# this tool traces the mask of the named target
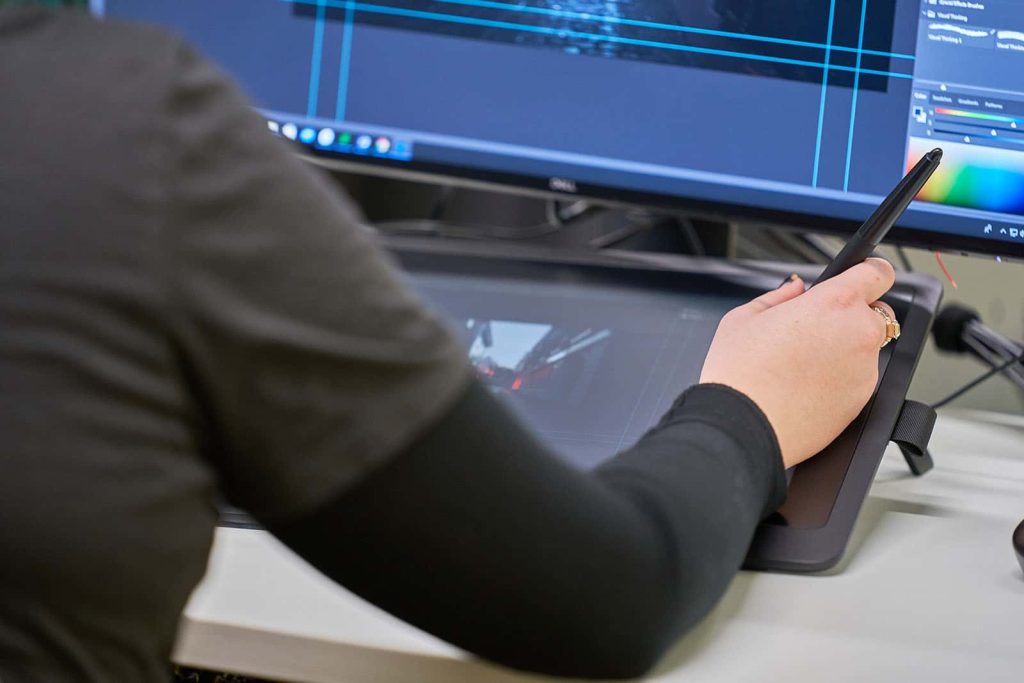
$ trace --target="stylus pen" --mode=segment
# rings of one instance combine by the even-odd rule
[[[874,212],[862,225],[816,280],[814,284],[819,284],[866,260],[878,246],[939,166],[943,155],[942,149],[936,148],[924,156],[899,183]]]

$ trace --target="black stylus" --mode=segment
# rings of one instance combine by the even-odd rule
[[[813,284],[818,284],[843,272],[868,258],[888,233],[939,166],[943,155],[942,149],[936,148],[927,154],[916,164],[857,231],[844,247],[828,265]]]

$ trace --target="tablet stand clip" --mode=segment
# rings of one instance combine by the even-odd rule
[[[898,445],[912,473],[916,476],[921,476],[933,468],[934,462],[928,450],[928,445],[936,420],[936,412],[930,405],[906,399],[892,433],[891,441]]]

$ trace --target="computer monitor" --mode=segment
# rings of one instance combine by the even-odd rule
[[[312,156],[343,168],[416,177],[433,176],[531,191],[678,208],[700,213],[850,233],[924,152],[939,145],[946,151],[942,167],[891,234],[891,240],[919,246],[1024,258],[1024,4],[1019,0],[436,0],[96,0],[92,6],[99,14],[159,23],[176,29],[233,73],[252,94],[274,133],[294,139]]]

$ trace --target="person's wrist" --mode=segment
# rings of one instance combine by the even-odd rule
[[[786,490],[785,463],[775,428],[762,408],[746,393],[728,384],[710,381],[702,381],[684,392],[676,401],[662,420],[685,420],[700,415],[700,421],[706,424],[710,423],[739,443],[743,451],[751,454],[758,477],[770,489],[766,513],[776,509],[784,499]]]
[[[792,433],[792,429],[787,431],[779,416],[785,413],[780,409],[779,400],[773,400],[771,396],[733,383],[728,381],[718,380],[708,377],[702,377],[700,384],[725,386],[747,399],[759,412],[769,427],[775,440],[783,467],[788,469],[801,461],[792,446],[791,439],[787,440],[784,435]]]

